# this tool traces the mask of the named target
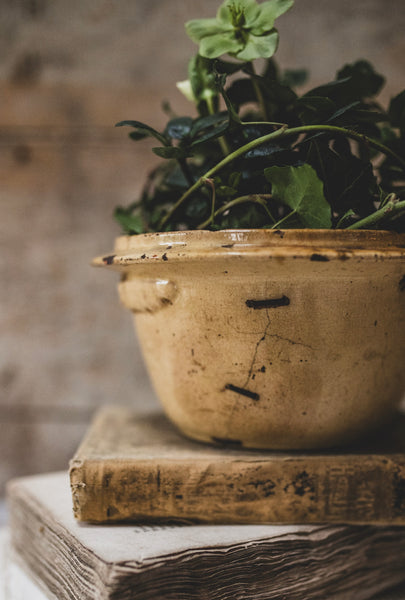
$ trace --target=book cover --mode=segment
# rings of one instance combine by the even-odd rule
[[[392,428],[357,448],[312,452],[268,452],[211,446],[185,439],[161,413],[141,416],[127,408],[106,406],[96,417],[70,465],[70,477],[75,515],[79,521],[106,522],[129,520],[183,519],[203,523],[317,523],[374,524],[405,524],[405,419],[402,415]]]

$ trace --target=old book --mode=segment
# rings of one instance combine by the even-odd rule
[[[3,576],[5,580],[5,591],[3,596],[2,591],[3,588],[0,588],[0,600],[59,600],[54,595],[44,591],[24,569],[19,563],[18,558],[11,554],[10,558],[7,562]],[[405,600],[405,587],[403,584],[392,589],[387,590],[373,597],[373,600]],[[0,573],[0,585],[2,582],[2,577]]]
[[[9,533],[7,529],[3,529],[0,533],[0,600],[48,600],[49,594],[47,596],[45,589],[41,589],[40,585],[26,572],[15,553],[10,546],[9,539]]]
[[[78,523],[73,516],[67,474],[59,473],[18,479],[8,485],[11,543],[21,565],[52,599],[67,600],[176,600],[183,597],[189,600],[280,600],[326,599],[331,600],[366,600],[378,593],[405,580],[405,528],[366,526],[246,525],[99,525]]]
[[[146,519],[179,519],[211,523],[302,523],[405,524],[405,418],[401,416],[393,427],[365,445],[342,451],[297,453],[252,451],[213,447],[188,440],[181,436],[162,414],[138,416],[128,408],[106,407],[98,414],[71,463],[70,476],[75,516],[80,521],[103,522]]]

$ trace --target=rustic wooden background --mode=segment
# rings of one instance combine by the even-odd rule
[[[183,21],[193,17],[214,15],[218,0],[69,0],[0,0],[0,312],[1,326],[0,349],[0,489],[8,478],[21,474],[65,468],[95,409],[105,403],[137,404],[143,411],[156,404],[133,335],[131,317],[118,305],[114,275],[90,268],[91,257],[111,250],[118,229],[110,217],[115,204],[133,201],[141,186],[145,171],[155,162],[146,145],[130,143],[123,130],[114,130],[113,123],[125,118],[135,118],[158,126],[164,122],[160,107],[162,97],[168,99],[177,110],[186,106],[173,84],[186,77],[187,56],[195,49],[183,32]],[[284,67],[310,66],[314,84],[333,76],[340,65],[364,56],[389,77],[385,98],[405,88],[405,3],[401,0],[322,0],[296,0],[296,9],[279,20],[281,39],[278,59]]]

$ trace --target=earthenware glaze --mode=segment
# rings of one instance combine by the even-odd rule
[[[299,230],[229,230],[217,232],[195,231],[124,236],[117,239],[114,253],[95,260],[95,264],[121,271],[120,296],[125,306],[132,311],[147,366],[157,393],[168,416],[186,435],[198,440],[237,447],[283,449],[306,449],[337,446],[351,442],[391,418],[405,391],[405,234],[379,231]]]

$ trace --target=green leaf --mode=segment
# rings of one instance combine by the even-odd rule
[[[229,96],[225,89],[226,77],[225,73],[217,76],[216,82],[219,90],[223,98],[227,108],[228,114],[229,123],[231,127],[237,126],[242,122],[238,114],[237,108],[233,104],[229,97]]]
[[[340,108],[356,101],[363,101],[376,95],[384,83],[384,78],[375,72],[372,66],[367,61],[361,60],[349,65],[346,65],[338,72],[335,80],[307,92],[305,96],[325,96],[334,101],[338,108]]]
[[[173,146],[166,146],[162,147],[155,147],[151,150],[158,156],[162,158],[171,159],[182,159],[191,155],[185,149]]]
[[[265,61],[264,70],[263,68],[262,75],[263,79],[267,81],[277,81],[280,79],[278,66],[274,58],[270,58]]]
[[[241,63],[227,61],[220,59],[216,59],[214,62],[215,72],[218,74],[222,74],[231,75],[235,73],[244,69],[245,65]]]
[[[296,100],[296,106],[302,122],[307,125],[325,123],[336,110],[336,105],[332,100],[327,97],[313,95],[315,96],[302,96]]]
[[[398,127],[400,124],[403,114],[405,110],[405,90],[404,90],[393,98],[390,103],[389,110],[389,114],[391,121],[392,125]]]
[[[325,199],[323,191],[323,183],[318,177],[314,169],[308,163],[297,167],[285,166],[281,167],[277,166],[270,167],[264,170],[266,179],[272,184],[272,193],[275,199],[291,208],[294,214],[298,216],[303,227],[308,228],[331,228],[332,224],[331,219],[331,210],[330,206]]]
[[[389,146],[393,143],[396,143],[398,139],[396,133],[391,127],[387,126],[383,126],[381,129],[381,139],[382,143]]]
[[[274,55],[277,49],[279,39],[277,30],[273,29],[268,35],[257,36],[251,33],[249,34],[248,41],[243,50],[236,52],[235,55],[238,59],[250,62],[251,61],[258,58],[269,58]]]
[[[218,34],[221,35],[227,30],[231,32],[233,28],[231,23],[225,22],[220,22],[215,18],[207,18],[205,19],[196,19],[186,22],[185,25],[186,32],[193,42],[198,43],[205,37]]]
[[[136,135],[142,135],[142,137],[154,137],[158,140],[165,145],[169,145],[170,142],[165,136],[146,124],[133,120],[125,120],[116,124],[115,127],[128,126],[135,128],[136,132],[135,136]],[[135,139],[143,139],[139,137],[137,138],[132,136],[134,140]]]
[[[251,22],[259,15],[260,8],[256,1],[257,0],[238,0],[237,4],[234,0],[227,0],[218,8],[217,18],[223,23],[231,23],[235,27],[244,26],[249,27]]]
[[[167,125],[164,132],[165,136],[174,139],[181,140],[189,135],[194,120],[190,117],[177,117],[170,120]]]
[[[136,130],[138,131],[133,131],[129,133],[129,136],[132,140],[137,141],[144,139],[151,136],[149,134],[140,130]]]
[[[263,2],[261,5],[262,11],[266,11],[265,6],[268,4],[273,6],[272,10],[274,10],[275,18],[277,18],[289,10],[294,4],[294,0],[270,0],[267,2]]]
[[[229,122],[227,118],[226,121],[223,120],[214,128],[207,129],[206,131],[200,130],[199,135],[191,142],[191,147],[195,147],[210,140],[216,139],[221,136],[227,131],[229,127]]]
[[[282,75],[281,82],[282,84],[292,88],[299,87],[303,85],[307,82],[309,74],[306,69],[286,69]]]
[[[226,112],[222,112],[211,115],[209,115],[195,119],[191,128],[190,133],[190,138],[193,139],[205,131],[208,130],[214,129],[223,125],[224,122],[228,123],[228,116]]]
[[[164,186],[173,191],[174,189],[174,194],[177,198],[181,190],[183,191],[187,189],[189,186],[188,182],[182,170],[177,162],[170,165],[170,169],[168,168],[164,181]]]
[[[344,228],[352,223],[354,218],[356,217],[355,212],[351,209],[350,209],[341,217],[336,226],[336,229],[340,229]]]
[[[365,60],[359,60],[352,64],[346,65],[337,73],[337,79],[342,79],[349,78],[351,84],[347,86],[354,100],[355,99],[362,99],[372,97],[379,93],[385,82],[385,78],[376,72],[370,63]]]
[[[276,81],[267,81],[260,76],[252,75],[260,87],[265,98],[271,102],[276,104],[279,110],[285,110],[289,105],[294,105],[297,98],[296,93],[291,88]]]
[[[259,5],[260,10],[254,18],[249,19],[247,14],[246,25],[251,28],[253,33],[256,35],[262,35],[270,30],[274,25],[275,20],[290,9],[294,3],[294,0],[268,0]]]
[[[237,109],[244,104],[257,101],[257,99],[252,81],[250,78],[239,78],[233,82],[227,90],[227,95],[229,100],[235,108],[235,112],[237,112]]]
[[[339,218],[351,208],[363,217],[373,210],[373,193],[375,186],[375,179],[370,161],[362,160],[352,152],[353,149],[347,139],[340,137],[332,141],[326,136],[325,138],[313,138],[309,145],[308,152],[305,159],[316,171],[324,183],[324,193],[325,197],[332,208],[332,212],[337,214]]]
[[[140,216],[129,213],[126,209],[121,207],[117,207],[114,212],[114,218],[127,234],[139,234],[144,232],[145,230],[143,222]]]
[[[338,79],[319,86],[308,91],[303,97],[326,97],[330,98],[335,96],[338,91],[345,86],[350,81],[350,77],[345,77],[347,78]]]
[[[404,90],[392,99],[390,103],[389,110],[389,115],[392,126],[400,128],[401,136],[405,136],[405,90]]]
[[[188,74],[193,94],[197,102],[206,101],[211,98],[215,98],[218,94],[215,83],[216,75],[213,69],[213,61],[200,55],[196,55],[189,61],[188,70]]]
[[[236,195],[238,190],[232,187],[231,187],[224,185],[218,185],[220,186],[216,186],[216,193],[217,197],[224,198],[225,196],[225,198]]]
[[[352,111],[350,115],[354,123],[358,122],[359,123],[367,122],[370,123],[377,123],[388,122],[389,119],[387,114],[381,111],[375,111],[368,109],[359,108]]]
[[[242,176],[242,173],[240,172],[232,172],[229,177],[229,178],[228,182],[231,187],[238,189],[239,184]]]
[[[227,32],[222,32],[215,35],[210,35],[203,38],[200,42],[199,54],[204,57],[213,59],[219,57],[224,54],[230,54],[235,55],[244,48],[244,43],[236,38],[233,31],[225,31]]]
[[[327,122],[329,123],[337,120],[343,115],[353,110],[353,108],[359,106],[360,102],[356,101],[352,103],[341,108],[336,111],[328,118]]]

